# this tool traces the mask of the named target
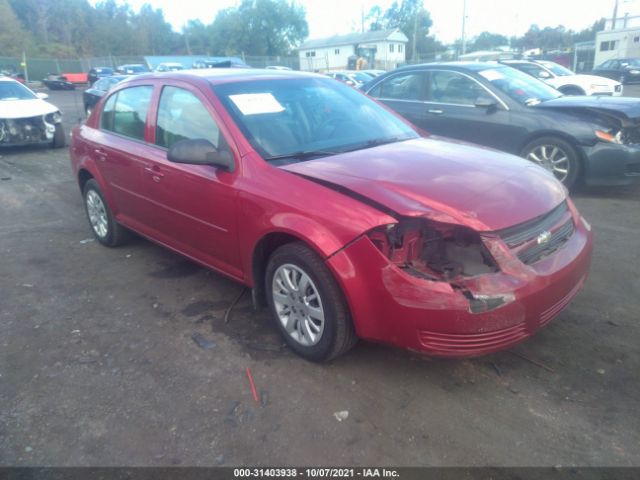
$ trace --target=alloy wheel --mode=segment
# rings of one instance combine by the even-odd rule
[[[89,190],[86,195],[86,207],[91,225],[96,235],[101,238],[105,238],[108,233],[108,219],[106,209],[103,201],[99,195],[93,190]]]
[[[568,177],[570,165],[568,155],[562,149],[555,145],[539,145],[528,153],[526,157],[527,159],[536,163],[551,172],[558,180],[562,182]]]
[[[312,346],[317,344],[320,340],[324,331],[325,321],[324,311],[319,291],[310,276],[299,267],[292,264],[282,264],[274,273],[272,284],[272,296],[277,316],[287,334],[298,343],[304,346]]]

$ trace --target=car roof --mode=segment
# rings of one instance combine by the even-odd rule
[[[214,85],[225,83],[230,83],[251,80],[283,79],[292,78],[327,78],[323,75],[311,73],[287,70],[263,69],[229,68],[214,68],[212,69],[193,69],[162,73],[147,73],[135,76],[131,81],[154,79],[188,80],[197,81],[205,80]]]
[[[0,75],[0,81],[9,82],[21,83],[16,80],[10,77],[6,76]]]
[[[452,70],[469,71],[473,71],[475,72],[485,70],[489,68],[504,68],[506,65],[493,61],[482,62],[476,61],[455,61],[453,62],[437,62],[421,64],[407,65],[395,70],[396,71],[408,70],[418,68],[431,69],[445,67]]]

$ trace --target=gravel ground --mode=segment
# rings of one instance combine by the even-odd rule
[[[106,249],[93,240],[65,149],[24,148],[0,151],[0,401],[0,465],[234,465],[489,465],[512,466],[568,465],[640,466],[640,382],[639,280],[640,187],[590,189],[575,195],[575,201],[596,232],[592,273],[584,289],[566,311],[534,337],[510,351],[465,361],[430,360],[402,351],[362,342],[349,354],[328,365],[307,364],[284,347],[265,313],[252,311],[248,294],[240,301],[228,325],[223,323],[223,313],[242,287],[140,238],[119,249]],[[68,127],[81,116],[80,92],[51,92],[51,101],[63,109]],[[245,369],[252,371],[260,399],[254,402]],[[209,342],[203,349],[192,338],[196,333]],[[333,413],[343,411],[349,414],[340,422]]]

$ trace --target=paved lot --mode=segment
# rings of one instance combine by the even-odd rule
[[[327,366],[307,363],[285,349],[264,313],[253,313],[248,296],[241,300],[228,325],[223,324],[224,310],[242,288],[140,238],[120,249],[106,249],[93,240],[66,152],[29,148],[0,152],[0,465],[216,465],[220,464],[463,465],[640,465],[640,381],[639,281],[640,187],[586,190],[575,197],[578,207],[595,228],[595,253],[591,277],[574,303],[538,335],[509,352],[463,361],[430,360],[386,347],[361,343],[349,354]],[[52,93],[52,101],[63,108],[68,123],[73,123],[82,112],[76,92]],[[244,369],[250,368],[262,401],[254,402]],[[191,338],[197,332],[216,345],[203,350]],[[338,422],[333,412],[348,410],[348,419]]]

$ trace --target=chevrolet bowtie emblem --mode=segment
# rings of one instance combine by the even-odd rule
[[[549,231],[543,231],[536,239],[536,241],[538,245],[544,244],[548,242],[550,240],[551,236],[551,232]]]

